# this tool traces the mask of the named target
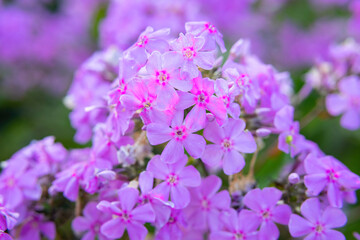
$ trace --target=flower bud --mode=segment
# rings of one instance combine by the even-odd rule
[[[300,180],[300,178],[298,174],[296,173],[291,173],[288,177],[288,179],[289,183],[293,184],[297,184]]]

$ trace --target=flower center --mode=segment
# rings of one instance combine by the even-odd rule
[[[237,84],[240,86],[245,87],[249,86],[251,84],[251,80],[247,74],[241,74],[237,80]]]
[[[149,40],[147,36],[140,36],[138,41],[135,45],[139,47],[143,47],[147,44]]]
[[[229,139],[225,139],[221,142],[223,143],[221,144],[223,149],[226,150],[230,150],[232,146],[232,144],[230,140]]]
[[[11,177],[7,179],[7,183],[6,181],[8,187],[13,187],[15,184],[15,180]]]
[[[201,205],[203,209],[208,210],[209,208],[210,203],[209,202],[207,199],[203,199],[201,202]]]
[[[223,97],[222,95],[222,99],[226,107],[229,107],[230,103],[230,98],[229,97],[224,95]]]
[[[178,183],[179,178],[176,174],[172,173],[168,175],[166,181],[169,185],[174,186]]]
[[[328,175],[328,179],[333,182],[337,180],[339,176],[333,169],[329,169],[331,170],[327,170]]]
[[[244,237],[243,233],[236,233],[235,235],[235,239],[238,240],[243,240],[244,238]]]
[[[206,22],[205,27],[210,33],[216,33],[217,30],[216,30],[215,26],[209,23],[207,23]]]
[[[120,216],[124,222],[129,222],[130,220],[130,215],[129,214],[125,209]]]
[[[319,225],[316,225],[315,229],[314,229],[316,233],[321,234],[323,231],[323,226],[321,224],[317,224]]]
[[[156,74],[156,79],[159,84],[165,85],[168,81],[170,77],[168,73],[167,74],[166,70],[161,70],[163,71],[157,71]]]
[[[176,222],[176,218],[175,218],[172,216],[170,216],[168,222],[170,224],[172,224]]]
[[[175,127],[174,130],[173,135],[175,138],[175,139],[180,141],[185,139],[187,135],[186,131],[186,127],[184,126],[178,126],[180,127]]]
[[[266,210],[262,212],[262,218],[265,220],[269,220],[270,219],[272,215],[269,210]]]
[[[193,47],[187,47],[183,48],[182,52],[184,57],[188,59],[188,60],[192,60],[196,55],[196,53]]]

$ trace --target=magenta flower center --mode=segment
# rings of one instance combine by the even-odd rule
[[[269,211],[271,210],[263,210],[262,212],[261,210],[261,215],[263,219],[264,220],[270,220],[272,216],[271,212]]]
[[[165,85],[169,80],[170,76],[167,72],[166,70],[160,70],[162,71],[157,71],[156,74],[156,79],[157,83],[162,84],[160,85]]]
[[[143,109],[150,109],[153,101],[153,99],[149,98],[145,100],[144,100],[142,104]]]
[[[189,60],[192,60],[196,55],[196,53],[193,47],[186,47],[184,48],[183,48],[182,52],[184,57]]]
[[[239,232],[235,234],[235,240],[243,240],[244,238],[244,236],[242,232]]]
[[[143,47],[147,44],[149,40],[147,36],[140,36],[138,41],[135,45],[139,47]]]
[[[201,202],[201,205],[204,210],[209,210],[210,206],[209,207],[210,204],[208,200],[209,199],[204,198]]]
[[[228,151],[232,149],[232,143],[230,139],[224,139],[221,144],[222,149]]]
[[[197,93],[197,97],[196,99],[197,103],[201,106],[205,106],[209,101],[209,97],[207,93],[202,91],[201,91]]]
[[[179,178],[176,174],[172,173],[168,175],[166,181],[169,185],[174,186],[178,183],[179,179]]]
[[[229,97],[225,95],[221,97],[226,107],[229,107],[230,103],[230,97]]]
[[[125,222],[130,222],[131,218],[131,216],[126,210],[122,210],[124,211],[118,216]]]
[[[175,131],[171,134],[175,137],[176,140],[180,141],[185,139],[187,135],[186,131],[186,127],[184,126],[179,126],[172,129]]]
[[[237,84],[240,86],[244,87],[248,87],[251,83],[251,81],[248,75],[246,74],[241,74],[237,80]]]
[[[210,33],[216,33],[217,30],[216,30],[215,26],[209,23],[207,23],[206,22],[205,27]]]
[[[333,182],[337,180],[339,177],[338,173],[337,173],[332,169],[328,170],[327,169],[328,179],[328,180]]]
[[[319,234],[323,233],[324,229],[325,228],[321,225],[323,224],[317,224],[314,229],[314,231],[318,234]]]
[[[168,222],[168,224],[172,224],[176,223],[176,218],[172,216],[170,216]]]
[[[125,94],[127,89],[127,85],[124,80],[123,78],[120,83],[119,81],[119,84],[118,89],[117,89],[120,94]]]

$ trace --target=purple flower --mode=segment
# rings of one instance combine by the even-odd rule
[[[248,192],[243,199],[243,203],[249,208],[253,211],[252,214],[257,217],[257,224],[260,225],[261,224],[259,232],[259,239],[262,240],[269,239],[267,240],[277,239],[279,236],[279,231],[277,227],[274,222],[282,224],[287,225],[291,214],[291,210],[288,205],[284,204],[277,205],[278,201],[280,200],[282,195],[281,191],[275,188],[269,188],[259,189],[255,189]],[[256,221],[254,218],[254,225]]]
[[[241,112],[239,104],[234,102],[235,98],[236,95],[230,92],[228,82],[225,80],[220,78],[216,80],[215,85],[215,92],[218,97],[223,100],[226,110],[227,108],[227,113],[231,115],[231,117],[235,118],[239,118]]]
[[[257,240],[258,238],[256,231],[258,227],[258,221],[257,216],[253,215],[249,210],[243,210],[238,213],[234,209],[230,209],[223,213],[220,218],[224,224],[224,230],[219,229],[211,232],[209,240],[219,240],[217,239],[226,240],[232,240],[236,239]]]
[[[32,173],[28,170],[29,164],[25,159],[18,158],[8,162],[8,166],[2,171],[0,178],[0,194],[3,195],[5,201],[8,207],[12,209],[20,205],[25,199],[36,200],[40,199],[41,193],[41,188],[37,181],[37,177]]]
[[[242,120],[229,119],[227,123],[222,127],[221,127],[215,122],[210,123],[204,130],[204,135],[206,139],[214,143],[206,146],[205,151],[201,159],[207,164],[211,166],[215,166],[221,163],[225,174],[230,175],[237,173],[242,170],[245,165],[244,157],[239,152],[247,153],[251,153],[255,151],[257,146],[255,141],[251,133],[247,131],[244,131],[245,127],[245,122]]]
[[[276,129],[280,131],[278,142],[278,148],[282,151],[286,153],[291,153],[291,156],[293,156],[301,150],[301,136],[299,133],[299,123],[293,121],[294,113],[294,107],[287,105],[279,110],[276,114],[274,120],[274,125]]]
[[[0,230],[0,239],[3,240],[13,240],[13,238],[8,234]]]
[[[181,240],[183,236],[183,229],[185,229],[187,225],[186,224],[184,213],[182,210],[175,209],[171,209],[171,213],[165,225],[160,228],[156,235],[156,239],[159,240]]]
[[[109,214],[102,212],[97,209],[97,203],[93,202],[89,202],[85,207],[83,211],[83,216],[79,216],[74,219],[72,223],[72,227],[74,231],[79,232],[87,232],[82,236],[81,240],[93,240],[97,237],[100,240],[107,240],[108,238],[103,235],[100,231],[100,227],[104,222],[108,221],[111,217]]]
[[[191,224],[192,229],[197,229],[204,230],[211,229],[211,230],[220,228],[221,224],[219,221],[220,215],[220,211],[229,209],[231,200],[228,191],[224,190],[217,193],[220,188],[222,184],[221,179],[214,175],[208,177],[203,179],[201,185],[196,188],[190,189],[191,197],[191,201],[189,205],[186,210],[189,221],[189,224]]]
[[[216,29],[214,25],[213,25],[208,22],[186,22],[185,25],[186,32],[189,33],[193,34],[195,36],[200,36],[204,38],[205,39],[205,43],[203,47],[203,49],[208,50],[212,50],[216,48],[216,43],[219,46],[222,53],[226,52],[225,44],[224,43],[222,34]]]
[[[346,221],[346,216],[340,209],[332,207],[328,207],[322,211],[319,200],[316,198],[312,198],[306,200],[301,206],[301,213],[306,219],[303,218],[295,214],[291,215],[289,223],[289,228],[290,234],[294,237],[299,237],[307,235],[305,239],[313,240],[320,239],[333,239],[340,240],[345,239],[344,235],[337,231],[331,229],[336,228],[345,225]]]
[[[23,224],[21,228],[19,236],[17,239],[22,240],[30,240],[28,239],[37,240],[41,240],[42,235],[46,237],[47,239],[51,240],[55,239],[56,234],[55,223],[50,221],[45,220],[43,215],[40,215],[35,213],[31,213],[31,215]]]
[[[204,37],[196,37],[189,33],[183,34],[181,32],[179,38],[172,42],[171,46],[177,53],[183,57],[183,62],[181,68],[181,74],[191,79],[199,76],[199,71],[198,67],[208,70],[212,68],[215,61],[214,53],[210,51],[203,51],[202,49],[205,43]]]
[[[173,207],[173,203],[169,202],[163,200],[161,196],[159,197],[157,193],[153,191],[153,186],[154,178],[152,173],[148,171],[145,171],[139,174],[139,186],[141,191],[141,195],[139,199],[140,204],[145,204],[149,203],[153,209],[155,213],[156,217],[155,218],[155,225],[158,227],[162,227],[169,219],[171,211],[171,207]]]
[[[241,103],[250,107],[253,109],[256,107],[257,100],[261,97],[257,90],[254,80],[252,80],[248,74],[244,73],[240,74],[238,70],[234,68],[229,68],[225,70],[224,74],[227,78],[229,80],[229,84],[231,87],[229,91],[235,95],[241,95]]]
[[[360,126],[360,81],[359,77],[355,76],[350,76],[342,79],[339,83],[340,94],[331,94],[327,96],[326,101],[326,106],[328,111],[331,115],[336,116],[342,114],[341,121],[341,125],[345,128],[352,130],[357,130]]]
[[[360,188],[360,177],[353,173],[345,166],[341,162],[330,156],[327,156],[319,158],[309,155],[305,160],[305,170],[307,175],[304,177],[304,181],[305,185],[308,189],[309,194],[313,196],[317,196],[322,191],[326,188],[327,190],[327,194],[330,205],[334,207],[342,207],[344,197],[343,192],[356,190]]]
[[[190,194],[187,187],[196,187],[200,185],[201,181],[201,177],[198,171],[192,166],[185,166],[187,162],[187,156],[182,153],[181,157],[178,161],[173,164],[165,164],[161,160],[159,155],[154,156],[149,162],[147,167],[147,171],[149,171],[153,174],[155,178],[163,180],[160,184],[156,186],[153,190],[157,197],[158,198],[164,201],[168,200],[170,193],[171,199],[177,209],[185,208],[189,204],[190,200]]]
[[[214,114],[218,123],[222,125],[226,118],[226,110],[224,104],[222,100],[214,95],[215,92],[214,87],[214,81],[207,78],[198,77],[193,79],[193,87],[189,93],[179,92],[180,100],[176,107],[178,109],[185,109],[195,105],[188,115],[192,117],[190,118],[196,119],[197,124],[204,128],[206,121],[206,110],[207,110]]]
[[[184,156],[184,146],[186,150],[192,157],[197,158],[201,157],[204,151],[206,143],[203,137],[199,135],[192,133],[202,129],[194,123],[195,121],[192,116],[188,115],[183,122],[183,111],[178,111],[174,116],[171,122],[171,127],[164,123],[150,123],[146,128],[148,140],[153,145],[157,145],[169,141],[169,142],[164,149],[161,155],[162,160],[167,163],[173,163],[177,161]]]
[[[155,219],[155,215],[153,210],[149,204],[142,205],[134,208],[135,205],[138,201],[138,197],[139,193],[135,188],[125,187],[119,191],[118,196],[119,201],[111,202],[105,201],[101,201],[96,207],[101,211],[113,215],[113,219],[106,222],[101,226],[100,230],[102,234],[111,239],[121,238],[124,233],[125,229],[126,229],[129,235],[130,239],[135,240],[144,240],[147,233],[147,229],[143,224],[146,222],[153,222]]]
[[[4,231],[8,229],[10,230],[14,227],[17,222],[17,218],[19,217],[19,214],[10,210],[7,206],[2,195],[0,195],[0,231]]]
[[[160,52],[162,53],[168,50],[169,49],[169,45],[166,39],[170,32],[170,29],[168,28],[161,29],[156,31],[151,27],[147,27],[143,33],[141,33],[137,41],[129,50],[131,57],[133,57],[140,65],[144,65],[146,63],[147,59],[147,52],[151,54],[155,50]]]

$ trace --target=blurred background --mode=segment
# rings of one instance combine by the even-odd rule
[[[184,22],[192,20],[206,20],[214,24],[223,34],[228,47],[240,38],[251,39],[251,50],[260,56],[263,61],[274,65],[277,69],[289,72],[294,82],[295,93],[304,83],[304,76],[317,61],[328,59],[328,47],[349,38],[360,40],[360,0],[229,0],[225,1],[217,0],[67,0],[0,0],[0,160],[6,160],[15,152],[33,140],[52,135],[67,148],[81,147],[73,139],[75,131],[71,127],[68,117],[70,111],[63,105],[63,99],[71,83],[75,70],[95,51],[114,45],[121,49],[129,47],[142,31],[149,25],[155,28],[171,27],[173,36],[184,30]],[[331,118],[325,113],[320,115],[301,130],[308,139],[315,141],[326,154],[332,155],[344,162],[353,172],[360,174],[360,131],[349,131],[340,127],[338,118]],[[347,226],[342,230],[350,240],[353,231],[360,231],[360,205],[348,206],[347,213],[349,217]],[[283,155],[276,153],[265,163],[259,163],[257,168],[260,175],[273,175],[283,164]],[[298,118],[309,113],[320,96],[313,92],[308,99],[297,107]]]

